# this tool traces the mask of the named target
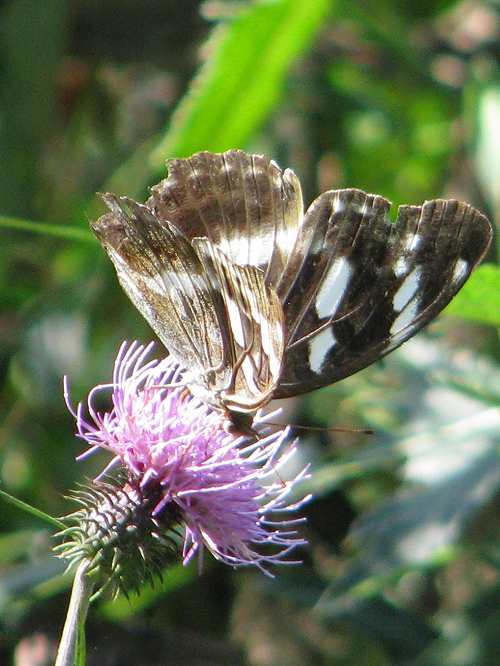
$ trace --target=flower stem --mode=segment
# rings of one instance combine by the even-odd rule
[[[87,575],[88,562],[84,559],[78,567],[74,578],[72,592],[62,636],[60,642],[55,666],[85,666],[85,622],[91,596],[95,583]]]

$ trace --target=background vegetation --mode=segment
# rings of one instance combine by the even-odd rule
[[[468,200],[497,220],[500,209],[500,103],[498,2],[492,1],[455,2],[451,0],[276,0],[201,3],[195,0],[71,0],[8,0],[0,7],[0,377],[0,484],[4,490],[56,516],[71,509],[64,496],[76,482],[102,468],[105,456],[77,465],[74,457],[81,450],[62,400],[61,377],[68,373],[77,399],[98,382],[109,380],[114,354],[123,338],[149,340],[152,334],[120,290],[109,261],[88,231],[88,222],[102,211],[94,192],[106,190],[141,197],[164,174],[163,159],[205,149],[220,151],[234,146],[268,154],[300,175],[307,201],[326,188],[354,186],[385,195],[399,205],[445,195]],[[498,326],[500,322],[500,277],[495,246],[487,261],[441,319],[386,361],[286,408],[291,422],[372,427],[376,436],[301,432],[303,457],[314,461],[307,535],[311,543],[300,568],[278,570],[275,580],[208,562],[200,578],[194,567],[170,569],[164,583],[129,602],[99,603],[90,615],[89,664],[294,664],[475,666],[498,663],[500,608],[498,516],[500,395]],[[0,530],[0,663],[41,664],[61,630],[70,582],[52,556],[50,528],[30,515],[2,502]]]

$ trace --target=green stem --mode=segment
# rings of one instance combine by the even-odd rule
[[[74,226],[51,224],[2,215],[0,215],[0,227],[13,229],[19,231],[55,236],[70,241],[81,241],[95,243],[96,240],[90,232],[86,229]]]
[[[64,522],[47,514],[44,512],[36,508],[0,489],[0,498],[19,509],[24,511],[52,525],[61,530],[66,528],[67,526]]]
[[[88,562],[84,559],[78,567],[74,578],[72,592],[62,636],[60,642],[55,666],[85,666],[85,622],[90,600],[95,583],[87,575]]]

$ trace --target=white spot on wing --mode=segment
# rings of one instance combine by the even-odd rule
[[[421,270],[418,266],[406,277],[394,296],[393,307],[396,312],[400,312],[413,297],[419,287],[421,275]]]
[[[265,317],[261,317],[261,330],[260,334],[261,346],[264,353],[268,358],[270,371],[273,377],[277,377],[280,371],[282,358],[276,354],[276,347],[283,345],[282,332],[281,326],[279,329],[276,325],[271,329],[269,322]]]
[[[463,259],[458,259],[455,265],[452,278],[453,282],[461,282],[464,278],[468,269],[468,262]]]
[[[242,266],[249,265],[249,253],[250,251],[252,265],[261,266],[268,262],[271,254],[270,249],[276,244],[284,251],[289,251],[293,245],[298,231],[294,225],[290,228],[280,229],[278,234],[276,235],[274,228],[270,226],[269,228],[263,228],[259,229],[259,234],[254,236],[250,239],[245,236],[223,238],[220,243],[220,250],[235,263]]]
[[[330,325],[312,338],[309,344],[309,364],[312,371],[319,374],[325,359],[330,349],[337,343],[331,327]]]
[[[393,323],[390,330],[390,334],[393,335],[406,328],[416,317],[419,311],[419,298],[415,298],[409,302],[403,310],[402,310]]]
[[[394,266],[393,272],[396,277],[400,277],[402,276],[407,272],[408,268],[408,264],[405,257],[403,256],[399,256]]]
[[[332,316],[336,311],[346,291],[352,272],[351,266],[345,257],[341,257],[334,262],[329,269],[321,285],[316,301],[316,310],[319,317],[323,318]]]
[[[409,252],[413,252],[417,249],[421,242],[421,237],[418,233],[413,235],[409,235],[406,239],[404,245],[405,249],[409,251]]]
[[[256,382],[255,369],[251,360],[250,357],[246,356],[242,364],[241,369],[245,378],[249,390],[251,395],[258,395],[260,392]]]
[[[239,309],[236,303],[231,299],[227,297],[226,301],[229,318],[230,325],[232,333],[236,342],[240,347],[245,348],[245,341],[243,328],[241,320],[241,314]]]

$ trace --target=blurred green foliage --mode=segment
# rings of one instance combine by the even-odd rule
[[[148,340],[152,334],[118,288],[115,274],[86,225],[101,209],[96,190],[145,197],[147,186],[161,178],[164,158],[236,146],[268,154],[300,175],[308,201],[324,189],[351,185],[382,194],[399,204],[448,195],[469,201],[498,221],[500,210],[500,100],[498,4],[494,2],[335,0],[267,0],[200,3],[194,0],[117,1],[8,0],[0,7],[0,300],[0,481],[2,489],[56,516],[70,510],[63,496],[77,481],[103,468],[105,454],[77,464],[73,459],[80,449],[62,399],[61,376],[69,374],[75,399],[109,376],[115,351],[123,338]],[[497,664],[500,597],[498,519],[500,395],[498,327],[500,320],[500,273],[495,248],[439,322],[383,362],[335,386],[310,395],[290,408],[289,420],[324,426],[348,424],[376,429],[375,437],[314,431],[301,435],[303,458],[314,460],[307,535],[311,543],[301,567],[277,571],[274,581],[208,563],[201,578],[194,568],[166,571],[164,583],[132,602],[102,603],[93,610],[89,631],[89,663],[144,664],[396,664],[460,666]],[[49,652],[62,626],[70,581],[50,554],[50,526],[2,502],[0,546],[0,663],[23,658],[37,647]]]

